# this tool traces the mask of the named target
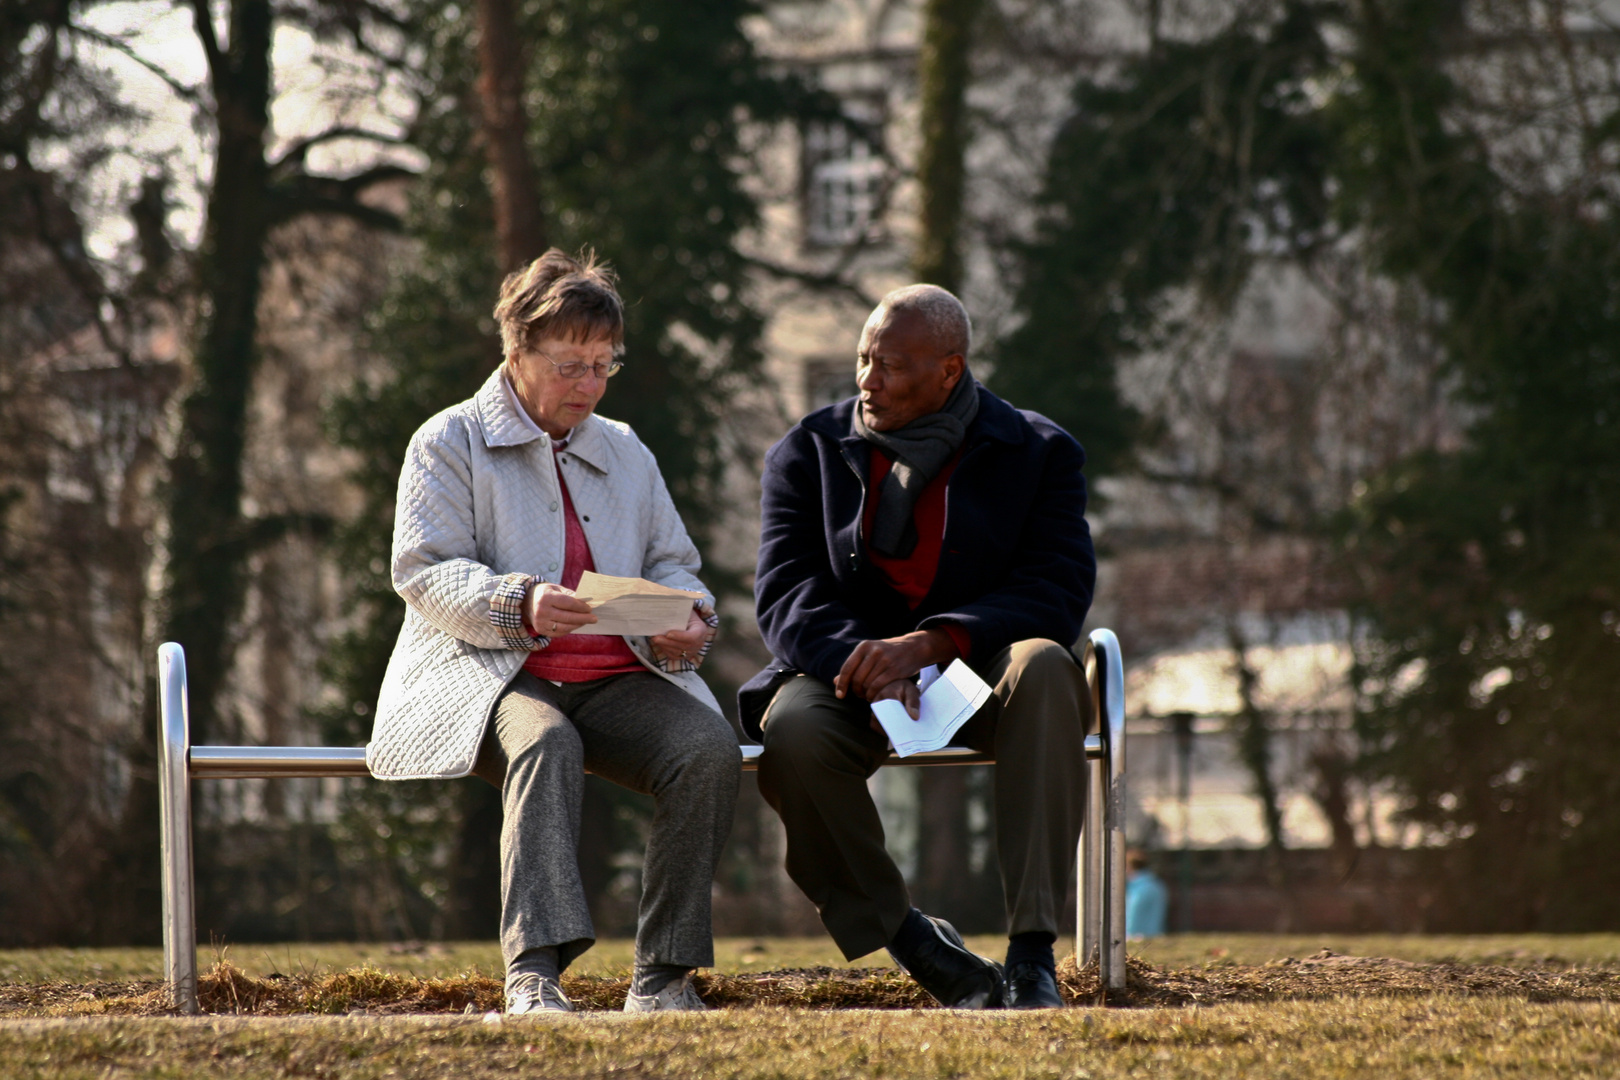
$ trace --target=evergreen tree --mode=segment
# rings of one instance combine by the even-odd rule
[[[1395,780],[1410,799],[1409,816],[1446,843],[1441,913],[1456,930],[1611,929],[1620,870],[1610,856],[1620,838],[1620,756],[1612,731],[1612,703],[1620,694],[1620,298],[1620,191],[1611,165],[1620,129],[1620,101],[1610,92],[1571,102],[1590,118],[1572,141],[1575,160],[1540,160],[1528,179],[1477,130],[1458,121],[1472,93],[1448,61],[1469,32],[1466,6],[1432,0],[1404,0],[1361,8],[1352,87],[1332,105],[1342,140],[1342,213],[1366,230],[1381,270],[1418,281],[1445,313],[1439,331],[1462,397],[1477,415],[1463,450],[1419,456],[1376,480],[1347,516],[1346,547],[1368,584],[1360,610],[1372,634],[1363,652],[1361,725],[1371,770]],[[1508,26],[1524,50],[1561,28],[1553,24]],[[1591,71],[1602,58],[1577,52],[1570,59]]]
[[[1087,449],[1089,476],[1097,477],[1126,468],[1143,420],[1120,396],[1116,378],[1121,362],[1170,340],[1179,329],[1175,301],[1188,289],[1218,316],[1229,310],[1261,248],[1308,250],[1318,242],[1327,209],[1322,191],[1327,146],[1320,119],[1307,99],[1307,80],[1321,73],[1325,57],[1317,4],[1292,3],[1273,21],[1247,15],[1206,39],[1162,42],[1154,51],[1124,61],[1119,70],[1081,78],[1074,88],[1072,113],[1054,140],[1033,240],[1015,249],[1023,276],[1016,300],[1023,324],[993,346],[995,390],[1046,414],[1076,435]]]
[[[1286,3],[1196,40],[1159,42],[1151,52],[1077,84],[1074,114],[1054,143],[1040,239],[1022,248],[1024,324],[999,345],[998,387],[1072,426],[1104,472],[1123,467],[1146,426],[1120,404],[1115,382],[1119,361],[1175,338],[1190,290],[1219,318],[1262,258],[1314,261],[1350,253],[1371,277],[1415,290],[1469,423],[1461,447],[1434,447],[1371,475],[1336,524],[1360,627],[1355,679],[1364,776],[1392,781],[1407,801],[1406,815],[1442,847],[1435,922],[1453,929],[1567,929],[1612,926],[1620,869],[1606,855],[1620,838],[1620,760],[1607,717],[1620,688],[1620,431],[1620,194],[1613,166],[1620,121],[1611,57],[1570,32],[1571,11],[1443,0],[1363,0],[1354,4]],[[1508,99],[1542,141],[1526,142],[1496,126]],[[1320,534],[1331,523],[1318,517],[1290,527]]]

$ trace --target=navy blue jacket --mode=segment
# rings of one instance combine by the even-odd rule
[[[1085,513],[1084,450],[1070,435],[1040,414],[1017,410],[980,386],[978,415],[968,431],[959,462],[947,483],[945,531],[938,570],[931,589],[914,610],[867,559],[862,528],[871,446],[852,431],[853,398],[809,414],[767,452],[762,480],[762,529],[755,589],[757,620],[774,660],[740,689],[739,700],[743,728],[758,739],[762,715],[779,685],[793,673],[805,672],[830,684],[859,641],[897,636],[948,622],[957,623],[971,639],[970,665],[986,662],[1016,641],[1046,637],[1069,646],[1078,639],[1094,593],[1095,557]]]

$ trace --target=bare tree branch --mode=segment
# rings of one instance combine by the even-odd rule
[[[224,59],[220,49],[212,18],[208,0],[191,0],[194,14],[194,22],[197,34],[204,50],[211,74],[217,79],[224,74]]]
[[[348,30],[358,45],[360,28],[368,21],[404,32],[412,31],[415,27],[411,21],[382,5],[364,0],[345,0],[338,15],[323,11],[321,5],[299,4],[286,4],[279,9],[282,16],[297,21],[313,30],[330,30],[338,26]]]
[[[374,142],[386,145],[405,145],[407,141],[397,136],[356,127],[341,126],[328,129],[295,142],[280,156],[270,164],[271,172],[277,172],[289,166],[302,167],[309,151],[319,145],[341,139],[354,139]]]
[[[814,288],[842,293],[870,307],[875,307],[879,300],[836,272],[821,273],[793,268],[765,260],[756,256],[742,255],[743,261],[751,266],[781,279],[795,281]]]
[[[70,33],[117,52],[136,63],[161,80],[178,96],[187,102],[196,103],[199,99],[199,89],[182,83],[158,65],[142,56],[128,43],[121,39],[90,27],[69,23],[66,28]]]
[[[376,166],[346,178],[316,176],[300,173],[270,188],[272,224],[280,224],[302,214],[333,214],[346,217],[368,226],[388,231],[399,231],[404,226],[397,214],[359,201],[359,195],[368,188],[390,180],[414,178],[419,174],[402,166],[386,164]]]

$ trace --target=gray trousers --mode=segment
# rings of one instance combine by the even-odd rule
[[[838,699],[829,685],[803,674],[782,685],[764,717],[764,746],[759,765],[759,790],[782,818],[787,836],[786,870],[816,906],[827,929],[848,960],[887,946],[912,906],[905,880],[884,845],[883,825],[865,782],[888,756],[887,736],[871,729],[869,704],[853,697]],[[1017,642],[979,669],[993,688],[993,695],[952,741],[995,757],[995,828],[1010,934],[1042,930],[1056,935],[1084,817],[1086,784],[1085,735],[1092,723],[1092,701],[1083,672],[1067,649],[1044,638]]]
[[[501,789],[504,812],[501,840],[501,946],[507,965],[527,949],[556,945],[564,968],[596,939],[576,858],[585,770],[654,799],[655,809],[644,862],[635,955],[637,965],[713,966],[711,892],[715,868],[731,827],[739,782],[740,748],[727,720],[657,674],[635,673],[558,686],[521,671],[498,702],[473,772]]]

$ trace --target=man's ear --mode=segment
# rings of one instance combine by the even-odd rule
[[[944,375],[944,386],[947,392],[954,390],[965,370],[965,358],[960,354],[951,354],[941,360],[941,365]]]

